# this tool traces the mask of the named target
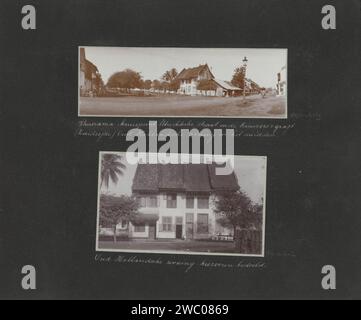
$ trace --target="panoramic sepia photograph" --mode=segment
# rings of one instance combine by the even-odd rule
[[[219,117],[242,118],[266,118],[283,119],[287,118],[287,49],[258,49],[154,48],[100,47],[79,47],[79,116],[118,117]]]
[[[126,153],[108,152],[101,152],[99,158],[99,175],[96,250],[108,252],[132,252],[178,254],[220,255],[241,256],[264,256],[267,157],[253,156],[235,156],[233,170],[225,175],[220,175],[217,169],[223,164],[213,162],[182,164],[150,164],[142,162],[127,161]]]

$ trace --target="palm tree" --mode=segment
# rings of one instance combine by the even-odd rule
[[[115,185],[119,180],[119,176],[123,175],[124,174],[123,170],[127,167],[122,163],[122,156],[113,154],[105,154],[102,159],[101,168],[101,186],[105,184],[106,188],[110,187],[109,186],[109,182],[112,181]]]

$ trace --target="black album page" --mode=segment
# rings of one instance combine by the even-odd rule
[[[305,300],[357,299],[361,297],[360,138],[360,38],[360,0],[214,0],[133,0],[34,0],[26,1],[0,0],[0,116],[1,120],[0,239],[0,300],[121,300],[129,302],[121,311],[126,318],[174,317],[191,315],[226,318],[240,307],[230,303],[234,300]]]

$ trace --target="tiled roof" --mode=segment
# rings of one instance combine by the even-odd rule
[[[196,192],[208,192],[226,190],[238,190],[239,187],[237,179],[234,173],[228,176],[216,175],[215,171],[217,164],[169,164],[165,165],[161,164],[139,164],[136,171],[132,188],[133,192],[158,192],[162,190],[171,191]]]

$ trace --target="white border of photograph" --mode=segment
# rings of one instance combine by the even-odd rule
[[[164,250],[139,250],[117,249],[103,249],[99,248],[100,215],[100,203],[101,187],[99,182],[101,181],[101,162],[103,154],[125,154],[125,152],[105,151],[100,151],[98,161],[97,198],[96,240],[95,251],[97,252],[120,253],[131,253],[138,254],[136,253],[147,254],[156,254],[179,255],[207,256],[242,257],[248,257],[263,258],[265,257],[266,225],[267,196],[268,168],[268,156],[244,156],[236,155],[234,156],[246,159],[263,158],[265,162],[264,178],[263,201],[262,231],[262,253],[260,254],[215,253],[199,252],[180,251],[176,250],[172,251]]]
[[[204,118],[209,118],[242,119],[261,119],[280,120],[284,120],[288,119],[288,109],[289,75],[288,62],[289,58],[288,54],[289,52],[288,48],[235,48],[237,47],[229,48],[212,48],[190,47],[128,47],[106,46],[83,46],[79,45],[78,48],[78,101],[78,117],[101,118],[105,117],[112,118]],[[199,115],[195,116],[191,115],[179,115],[175,116],[169,115],[104,115],[98,114],[94,115],[81,114],[80,105],[80,48],[92,48],[92,47],[115,48],[146,49],[207,49],[218,50],[222,49],[235,50],[258,50],[286,50],[286,63],[285,63],[287,72],[286,74],[287,92],[285,96],[285,114],[278,116],[219,116]]]

